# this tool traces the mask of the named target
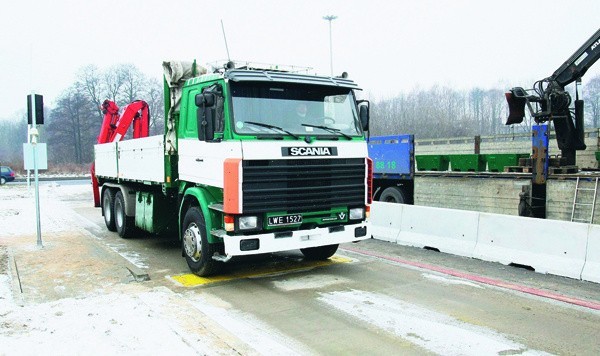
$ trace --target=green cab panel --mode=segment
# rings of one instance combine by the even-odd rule
[[[209,205],[222,202],[222,190],[218,188],[197,186],[196,186],[185,189],[183,193],[184,198],[180,207],[179,220],[180,218],[179,226],[182,226],[186,211],[189,206],[195,205],[199,206],[204,217],[206,226],[206,231],[209,243],[221,243],[222,239],[212,235],[210,231],[221,229],[223,228],[223,214],[220,212],[209,208]],[[180,228],[180,239],[182,238]]]

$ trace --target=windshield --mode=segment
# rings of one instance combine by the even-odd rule
[[[239,134],[266,135],[274,135],[281,136],[284,131],[291,135],[332,136],[362,136],[354,99],[351,89],[316,85],[251,82],[230,82],[235,130]]]

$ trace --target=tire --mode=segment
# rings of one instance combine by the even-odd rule
[[[208,243],[205,221],[204,217],[199,207],[193,206],[186,211],[182,226],[182,246],[183,254],[189,267],[192,272],[200,276],[208,276],[217,273],[221,266],[221,263],[211,258],[218,250],[217,246]]]
[[[302,254],[304,255],[306,259],[313,260],[325,260],[329,258],[335,254],[337,250],[339,245],[335,244],[336,245],[329,245],[309,248],[301,249]]]
[[[114,213],[115,227],[117,232],[121,238],[130,238],[135,230],[134,219],[133,217],[127,217],[125,210],[125,201],[121,191],[120,190],[115,194],[114,201]]]
[[[382,202],[394,203],[401,204],[405,204],[406,199],[403,192],[400,188],[396,187],[389,187],[385,189],[384,189],[380,196],[378,200]]]
[[[2,185],[6,184],[6,178],[2,177],[0,177],[0,185]]]
[[[115,218],[114,208],[115,192],[113,189],[108,188],[103,191],[102,202],[101,201],[102,206],[102,211],[107,229],[110,231],[116,231]]]

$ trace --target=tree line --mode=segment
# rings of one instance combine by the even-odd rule
[[[83,67],[78,71],[74,83],[62,91],[51,108],[46,104],[44,108],[45,123],[40,128],[40,142],[47,142],[49,167],[55,165],[74,164],[78,165],[91,163],[93,159],[93,146],[96,142],[103,119],[101,105],[105,99],[114,101],[120,108],[135,100],[143,100],[147,102],[150,110],[150,134],[162,133],[164,122],[164,108],[163,83],[156,79],[148,77],[132,64],[120,64],[102,70],[96,66],[90,65]],[[22,167],[22,144],[27,141],[26,113],[21,118],[8,122],[0,122],[0,161],[4,164],[11,164],[17,169]]]
[[[132,64],[119,64],[103,70],[93,65],[85,66],[78,71],[75,81],[58,96],[53,107],[45,106],[46,121],[41,130],[41,141],[47,143],[49,166],[69,164],[89,164],[93,159],[93,146],[96,142],[103,117],[100,107],[105,99],[115,101],[120,108],[139,98],[148,103],[151,117],[150,134],[163,133],[164,111],[163,83],[156,79],[148,77]],[[371,100],[371,136],[410,133],[417,138],[442,138],[505,134],[515,132],[527,132],[531,130],[532,121],[529,117],[521,124],[510,127],[504,125],[507,114],[507,106],[504,95],[506,88],[459,90],[437,85],[427,89],[417,89],[388,98]],[[22,168],[22,145],[27,136],[26,114],[10,122],[0,122],[0,163],[12,165],[16,168]],[[600,76],[594,76],[583,87],[585,106],[586,127],[600,127]]]
[[[530,132],[533,121],[528,114],[522,124],[508,126],[504,124],[508,115],[508,107],[504,94],[507,88],[497,89],[487,89],[475,88],[468,90],[456,90],[452,88],[441,86],[434,86],[428,89],[416,89],[407,93],[402,93],[392,98],[374,101],[371,110],[371,135],[414,134],[416,138],[441,138],[464,137],[479,135],[490,135],[509,134],[519,132]],[[583,98],[585,102],[585,127],[600,127],[600,76],[594,76],[583,87]],[[573,100],[576,96],[571,92]]]

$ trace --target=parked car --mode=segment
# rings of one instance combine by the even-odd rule
[[[15,173],[10,167],[6,166],[0,166],[0,184],[5,184],[5,183],[13,181],[15,178]]]

